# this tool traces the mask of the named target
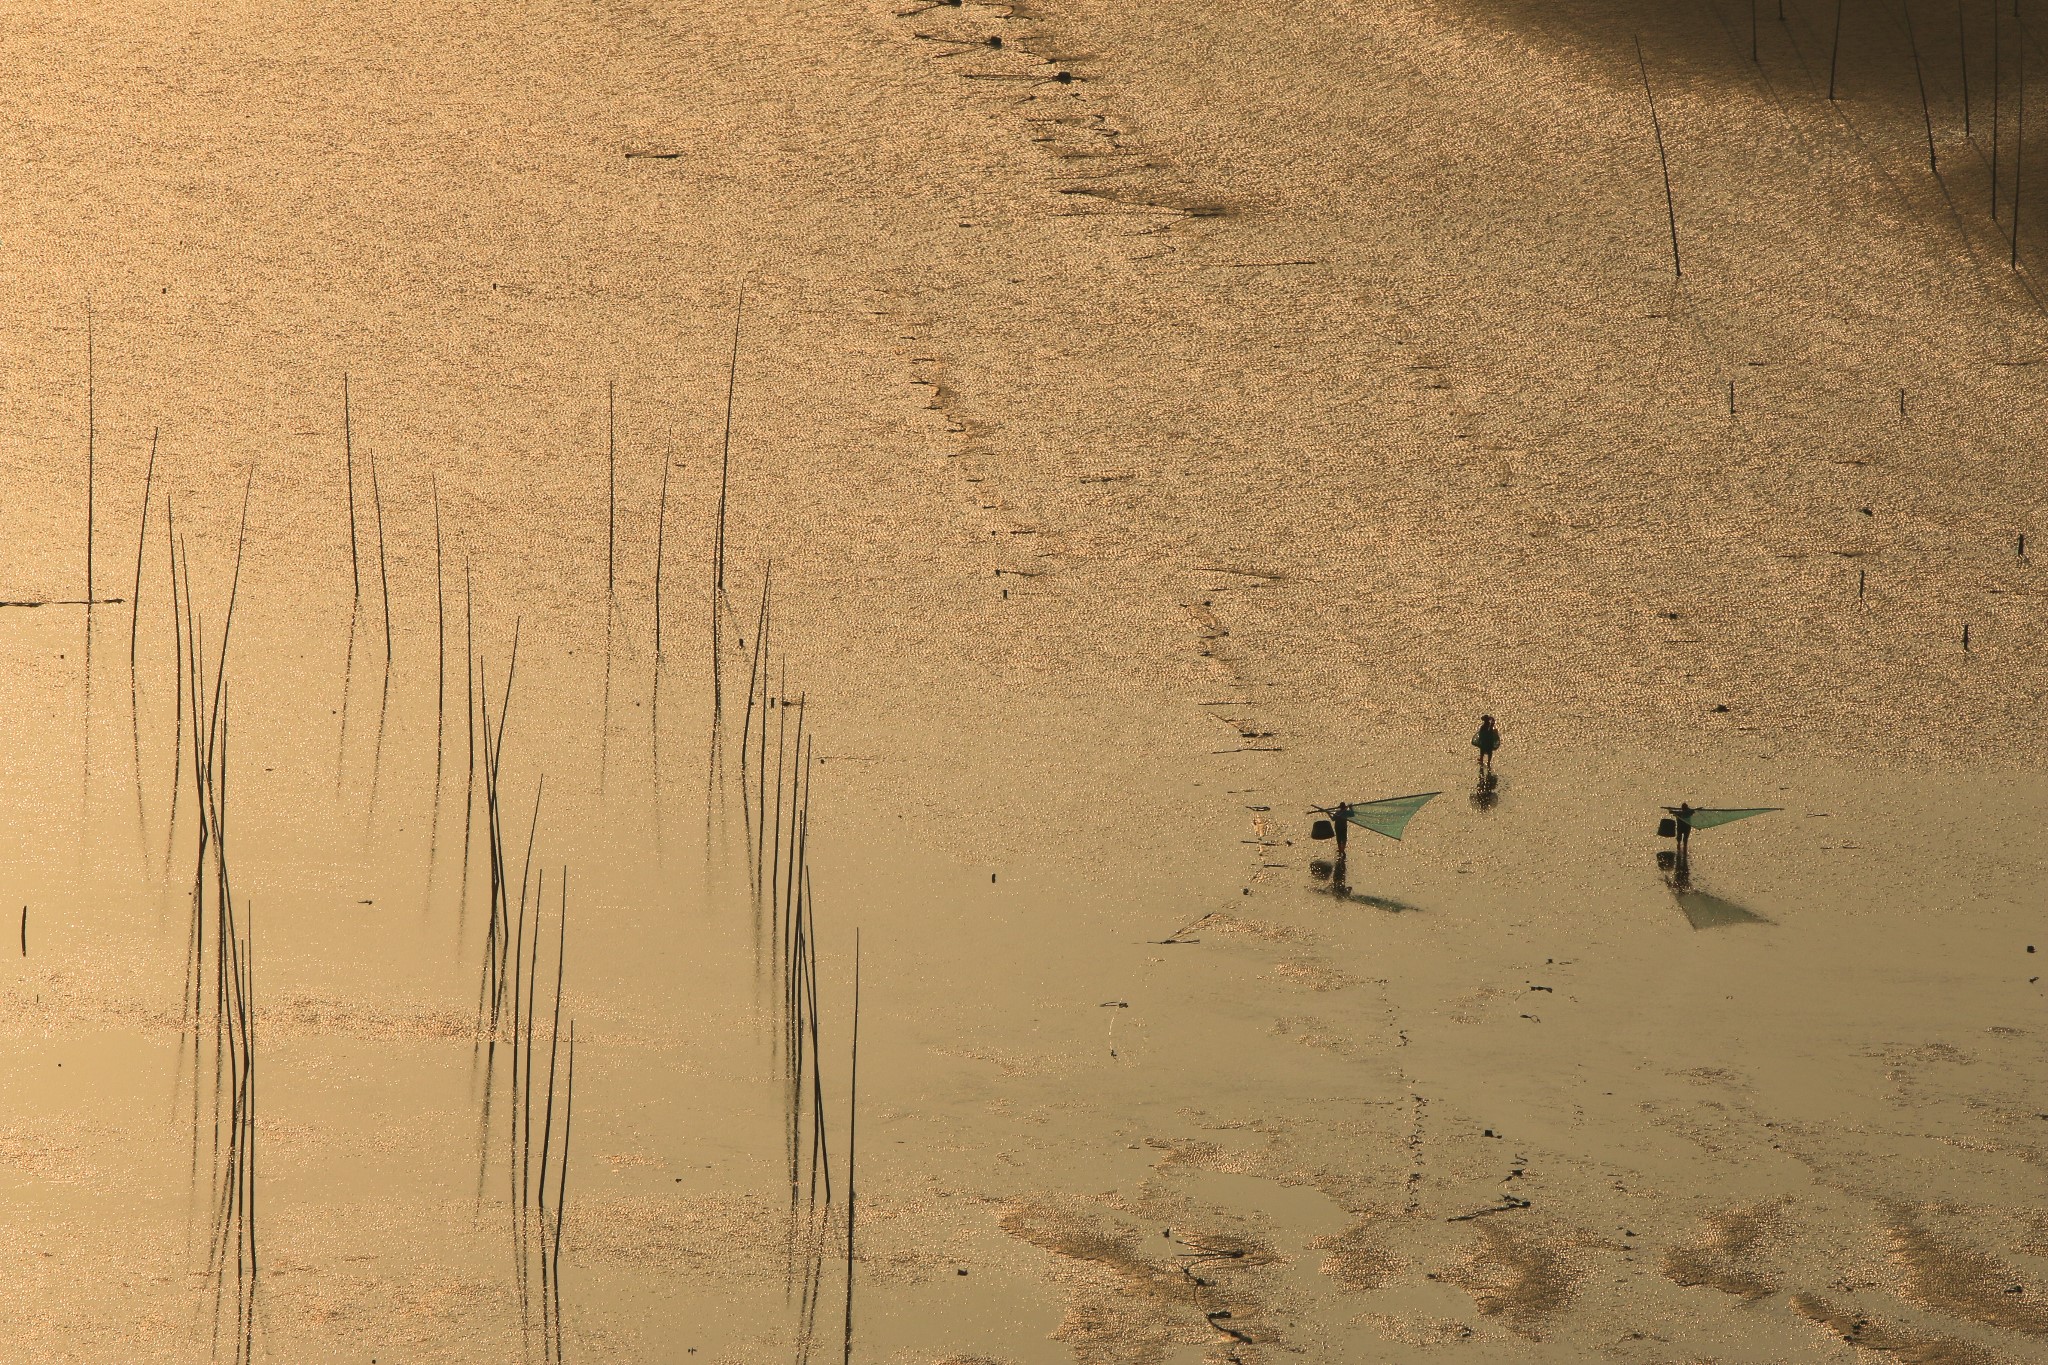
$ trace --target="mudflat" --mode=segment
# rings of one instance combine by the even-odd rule
[[[1501,1360],[2023,1362],[2048,1356],[2048,1053],[2043,1050],[2041,519],[2040,151],[2024,110],[2047,63],[2028,7],[1512,5],[919,4],[137,6],[20,15],[6,27],[1,593],[3,862],[21,923],[0,988],[0,1231],[19,1271],[5,1357],[20,1360],[1190,1362]],[[1316,807],[1437,790],[1397,842],[1354,828],[1342,865],[1310,834]],[[1681,868],[1654,827],[1676,803],[1775,810],[1697,835]],[[1467,740],[1485,712],[1506,736],[1489,784]]]

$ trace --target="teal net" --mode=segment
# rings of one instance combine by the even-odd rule
[[[1765,813],[1771,813],[1783,808],[1704,808],[1693,810],[1687,818],[1689,824],[1694,830],[1711,828]]]
[[[1353,806],[1348,815],[1350,823],[1397,840],[1401,839],[1408,823],[1417,812],[1440,792],[1423,793],[1362,803]]]

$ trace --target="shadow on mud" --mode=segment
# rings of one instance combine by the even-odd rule
[[[1960,82],[1962,38],[1954,10],[1923,0],[1911,4],[1912,35],[1902,6],[1844,8],[1837,36],[1837,7],[1827,0],[1761,0],[1753,7],[1739,2],[1675,7],[1656,0],[1568,0],[1560,4],[1532,5],[1511,0],[1459,0],[1446,8],[1473,23],[1580,66],[1588,80],[1633,87],[1639,79],[1634,42],[1639,36],[1654,79],[1665,85],[1749,86],[1761,75],[1790,89],[1816,88],[1823,96],[1832,65],[1841,95],[1883,106],[1906,107],[1918,119],[1914,45],[1936,99]],[[1967,12],[1967,41],[1973,66],[1991,49],[1989,10]]]
[[[1308,865],[1315,884],[1311,889],[1317,893],[1350,903],[1391,912],[1416,912],[1422,908],[1398,900],[1364,893],[1356,890],[1348,884],[1343,861],[1314,860]]]
[[[1700,930],[1748,924],[1773,924],[1772,920],[1730,900],[1698,889],[1691,884],[1689,861],[1667,850],[1657,853],[1657,864],[1675,901],[1694,930]]]

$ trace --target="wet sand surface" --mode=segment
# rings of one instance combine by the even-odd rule
[[[1030,5],[375,7],[105,7],[9,25],[0,422],[9,484],[0,583],[0,608],[10,735],[0,769],[20,950],[0,984],[0,1227],[19,1276],[4,1358],[28,1360],[751,1361],[842,1358],[855,934],[860,988],[852,1358],[899,1363],[1496,1360],[2004,1362],[2048,1356],[2048,1141],[2038,572],[2041,312],[2025,201],[2017,273],[1989,209],[1990,12],[1967,11],[1974,137],[1964,138],[1954,12],[1912,7],[1942,179],[1931,176],[1903,16],[1850,16],[1828,101],[1831,8],[1794,3],[1750,44],[1746,6],[1256,6]],[[190,1015],[192,925],[218,924],[171,606],[173,526],[212,687],[246,489],[249,517],[228,655],[227,845],[247,946],[254,1090],[218,1077],[214,1001]],[[816,1079],[790,1083],[787,919],[752,887],[763,712],[747,704],[770,565],[771,748],[808,733],[818,1058]],[[499,782],[506,848],[544,872],[532,1052],[480,1027],[492,913],[464,660],[477,656],[497,719],[518,632]],[[547,1065],[556,934],[577,1058],[572,1128],[510,1101],[509,1066]],[[1401,844],[1358,834],[1338,880],[1308,807],[1441,787]],[[1655,864],[1658,807],[1682,799],[1783,811],[1698,837],[1688,885]],[[1483,709],[1504,719],[1499,788],[1476,790],[1466,738]],[[1675,279],[1643,74],[1657,91],[1685,274]],[[547,1145],[551,1181],[532,1210],[513,1144]],[[834,1186],[812,1196],[814,1103]],[[2023,43],[2004,27],[2005,119]]]

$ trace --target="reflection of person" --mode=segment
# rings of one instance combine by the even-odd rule
[[[1689,860],[1685,854],[1669,850],[1661,850],[1656,854],[1657,867],[1666,874],[1667,885],[1676,893],[1691,890]]]
[[[1471,742],[1479,751],[1478,763],[1481,773],[1491,773],[1493,765],[1493,755],[1501,745],[1501,736],[1492,715],[1483,715],[1479,729]]]

